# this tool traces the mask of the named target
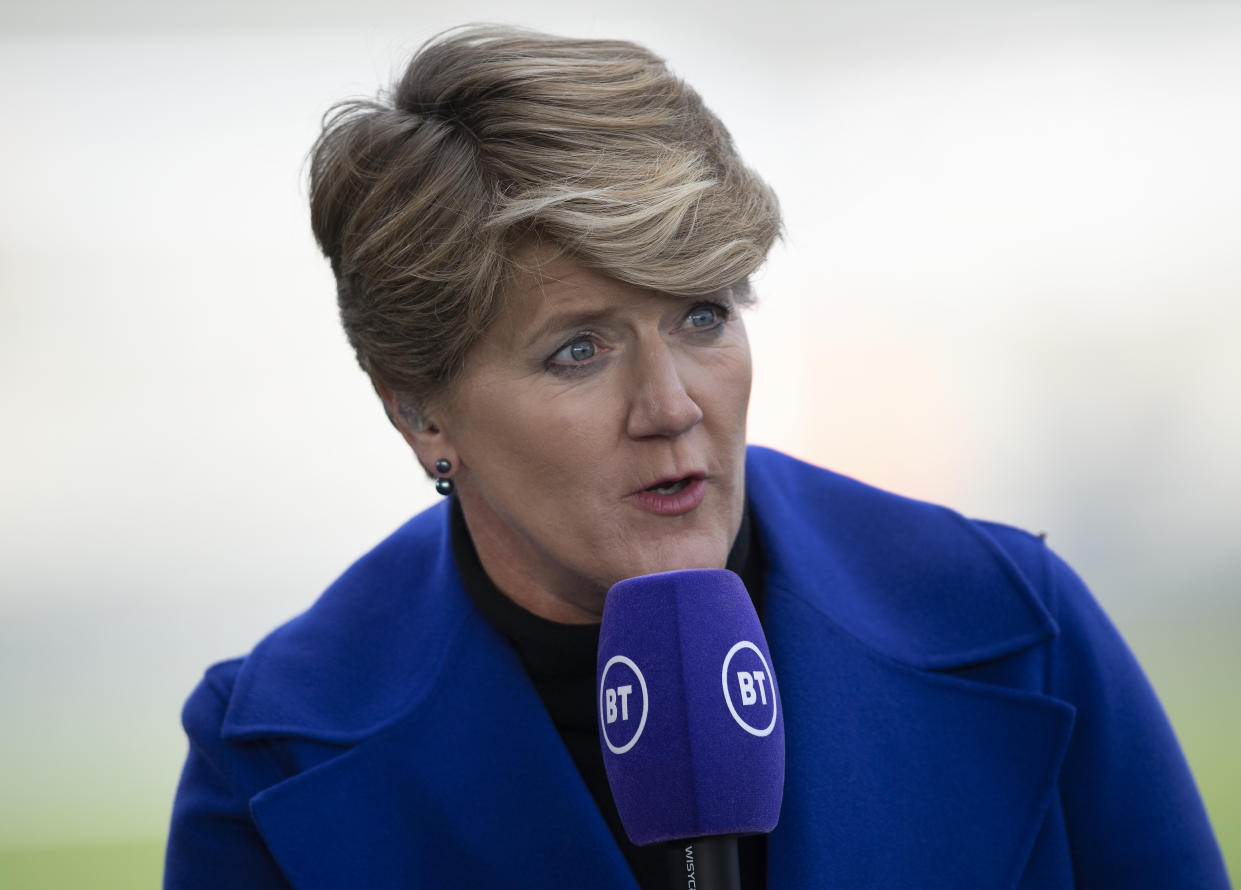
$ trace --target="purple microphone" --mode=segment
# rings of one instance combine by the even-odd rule
[[[782,798],[785,758],[783,717],[769,650],[752,602],[739,576],[727,570],[686,570],[642,576],[616,583],[607,596],[600,631],[597,670],[600,739],[610,787],[626,833],[636,845],[695,839],[695,844],[678,843],[671,862],[682,886],[714,886],[706,871],[731,870],[732,877],[721,875],[718,886],[736,887],[736,835],[770,832],[777,824]],[[722,845],[710,839],[726,837]]]

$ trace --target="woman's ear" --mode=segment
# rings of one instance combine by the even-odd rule
[[[453,475],[458,462],[456,453],[443,429],[430,418],[419,412],[404,398],[381,383],[373,380],[374,389],[381,400],[388,419],[401,434],[428,475],[434,477],[449,477]],[[436,465],[439,461],[447,461],[452,470],[448,471],[437,470]]]

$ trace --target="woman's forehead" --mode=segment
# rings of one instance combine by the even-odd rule
[[[541,263],[522,266],[506,290],[504,305],[498,322],[506,333],[533,342],[546,333],[587,324],[638,306],[654,303],[685,302],[684,298],[657,292],[618,280],[583,264],[568,253],[545,257]]]
[[[657,300],[670,303],[685,304],[703,299],[702,295],[673,294],[622,281],[582,261],[569,250],[545,241],[536,241],[522,246],[513,256],[514,273],[506,290],[502,314],[524,318],[540,315],[581,312],[619,307],[623,303],[639,300]]]

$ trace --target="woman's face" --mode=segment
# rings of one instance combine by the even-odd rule
[[[517,280],[503,314],[470,353],[463,377],[431,417],[437,441],[419,455],[428,467],[441,455],[454,460],[456,488],[484,568],[503,591],[538,615],[565,622],[598,621],[607,589],[621,579],[656,571],[724,566],[743,510],[745,423],[751,380],[751,361],[747,337],[736,308],[723,296],[691,301],[621,283],[544,249],[527,254],[543,264]]]

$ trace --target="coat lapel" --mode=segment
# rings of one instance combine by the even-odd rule
[[[1023,869],[1051,799],[1073,721],[1073,708],[1052,698],[934,674],[908,667],[869,649],[835,627],[808,604],[781,591],[769,591],[768,641],[780,657],[777,668],[785,719],[788,769],[780,822],[769,841],[769,887],[1012,887]]]
[[[443,503],[417,516],[355,564],[307,612],[269,636],[246,661],[238,677],[222,734],[240,744],[271,745],[290,777],[255,794],[250,808],[263,839],[297,890],[350,887],[493,886],[538,888],[587,884],[613,890],[637,890],[627,866],[512,648],[470,606],[452,557],[448,504]]]
[[[620,890],[636,890],[627,866],[514,654],[479,617],[469,618],[448,654],[435,689],[414,712],[338,757],[262,792],[252,800],[252,812],[267,844],[297,890],[346,887],[493,886],[541,888],[582,884]]]
[[[769,841],[769,887],[1012,887],[1019,881],[1052,799],[1074,720],[1074,708],[1052,697],[943,673],[1006,659],[1024,665],[1029,689],[1040,686],[1037,647],[1059,631],[1021,570],[978,525],[942,508],[894,496],[759,449],[751,449],[747,483],[770,566],[764,619],[784,711],[787,749],[785,791],[780,821]]]

